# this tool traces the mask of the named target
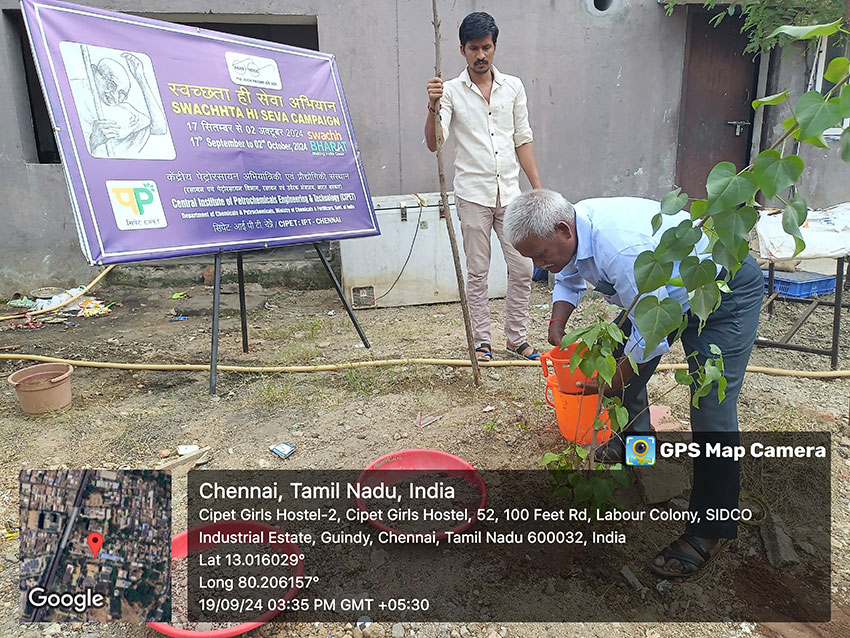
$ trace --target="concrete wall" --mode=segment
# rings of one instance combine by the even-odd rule
[[[799,154],[805,164],[805,170],[798,184],[798,191],[805,199],[810,208],[819,208],[850,201],[850,165],[841,160],[839,153],[840,144],[836,141],[829,141],[830,149],[820,149],[807,144],[800,147]],[[814,63],[813,55],[803,46],[798,44],[773,52],[766,94],[770,95],[787,89],[791,89],[791,102],[795,101],[806,92],[808,80]],[[762,139],[762,149],[768,148],[786,132],[781,123],[792,114],[790,108],[786,102],[780,107],[767,107],[766,118],[766,132]],[[793,152],[793,140],[788,140],[785,152]],[[782,203],[777,200],[770,204],[781,207]]]
[[[684,10],[668,18],[656,0],[613,0],[607,12],[596,11],[593,0],[529,0],[523,3],[506,0],[441,2],[443,77],[454,77],[464,68],[457,37],[458,22],[470,11],[485,10],[493,14],[501,29],[495,62],[502,71],[522,77],[527,88],[537,156],[543,183],[574,200],[595,195],[633,195],[660,197],[673,183],[685,26]],[[236,16],[229,21],[287,21],[287,16],[315,16],[321,50],[335,54],[373,196],[438,190],[436,162],[424,145],[423,128],[426,111],[425,84],[435,71],[431,3],[424,0],[364,0],[357,2],[322,0],[183,0],[146,0],[142,6],[146,15],[196,14],[195,21],[209,21],[219,14]],[[8,17],[3,17],[1,34],[8,53],[0,63],[0,85],[14,88],[0,93],[0,108],[6,115],[0,129],[0,190],[3,194],[3,231],[0,241],[0,295],[48,284],[68,285],[89,280],[95,271],[86,266],[79,248],[60,165],[37,165],[19,55]],[[138,0],[92,0],[90,4],[117,11],[139,11]],[[2,10],[18,9],[15,0],[0,0]]]

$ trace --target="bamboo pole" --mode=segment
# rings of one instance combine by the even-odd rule
[[[445,217],[452,253],[467,339],[468,348],[471,364],[474,382],[476,386],[481,384],[481,376],[475,349],[465,286],[451,213],[448,202],[442,151],[443,141],[440,110],[438,103],[435,117],[436,121],[437,161],[442,207]],[[440,22],[437,7],[437,0],[432,0],[433,20],[435,35],[435,51],[436,55],[435,68],[435,75],[439,77],[441,72]]]

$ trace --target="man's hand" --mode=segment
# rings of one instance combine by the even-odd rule
[[[552,313],[552,317],[549,322],[548,336],[548,340],[551,345],[560,347],[562,339],[565,333],[567,321],[576,307],[566,301],[557,301],[553,303]]]
[[[92,151],[108,141],[118,137],[120,130],[118,123],[113,120],[95,120],[92,124],[92,130],[89,137],[89,144]]]
[[[143,63],[134,55],[128,52],[124,52],[120,55],[125,61],[130,72],[137,81],[141,83],[144,78]]]
[[[599,394],[598,383],[594,380],[583,382],[577,382],[576,386],[582,389],[582,394]]]
[[[443,83],[440,77],[432,77],[427,84],[427,91],[431,108],[436,110],[443,94]]]
[[[627,356],[622,356],[617,362],[617,367],[610,386],[606,386],[605,391],[606,396],[622,395],[622,391],[634,375],[634,370]],[[577,382],[576,386],[582,388],[584,394],[599,394],[599,387],[596,378],[586,382]]]
[[[566,321],[556,321],[549,324],[548,341],[551,345],[560,347],[565,331]]]

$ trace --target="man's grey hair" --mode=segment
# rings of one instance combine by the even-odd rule
[[[557,224],[561,222],[572,223],[575,218],[575,208],[562,195],[554,191],[542,189],[538,189],[521,195],[511,202],[506,211],[504,222],[504,231],[509,244],[515,245],[530,237],[534,237],[547,239],[555,236]]]

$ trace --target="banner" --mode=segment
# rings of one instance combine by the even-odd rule
[[[83,252],[91,264],[119,263],[373,235],[379,232],[334,57],[328,54],[50,0],[23,0],[23,14],[58,143]]]

